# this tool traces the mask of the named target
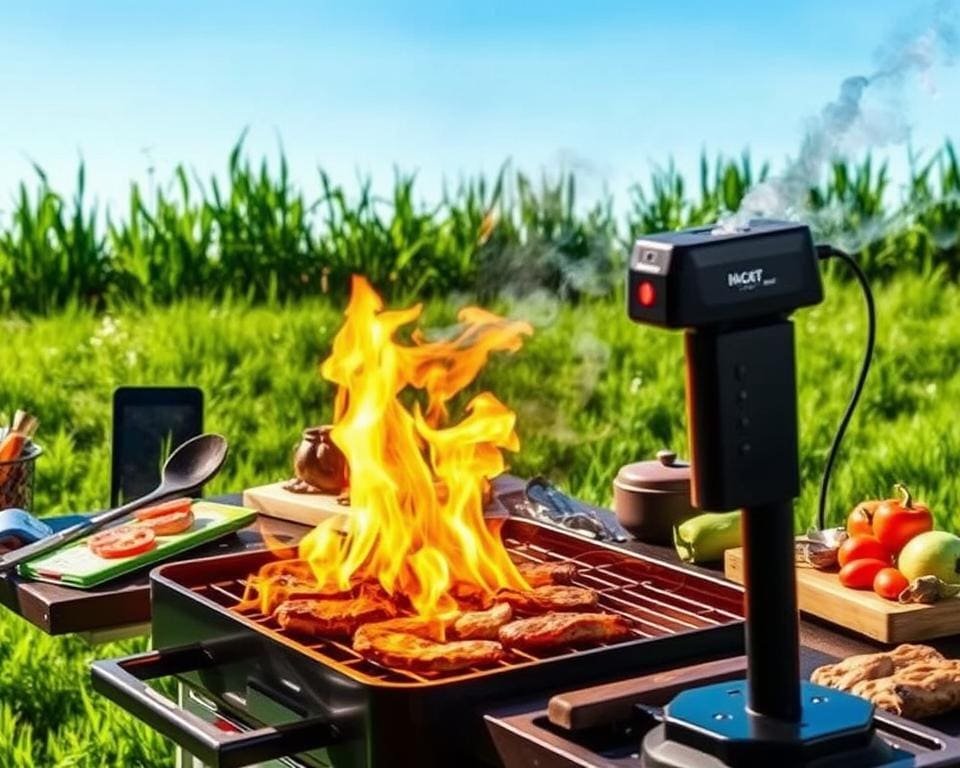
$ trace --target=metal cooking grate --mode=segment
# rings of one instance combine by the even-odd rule
[[[628,618],[635,640],[657,638],[741,621],[741,595],[736,589],[714,580],[597,544],[568,534],[542,530],[532,541],[505,536],[503,541],[515,562],[571,562],[578,568],[574,584],[594,590],[599,594],[600,610]],[[395,684],[416,684],[467,677],[477,673],[491,671],[489,667],[445,673],[427,674],[385,667],[361,657],[347,644],[333,640],[316,641],[287,633],[270,617],[255,611],[239,611],[235,608],[245,589],[244,579],[232,579],[193,587],[193,591],[252,622],[262,631],[279,636],[321,662],[347,668],[352,675],[365,677],[368,682]],[[563,647],[535,654],[513,650],[498,664],[502,667],[513,667],[559,656],[581,653],[583,648]]]

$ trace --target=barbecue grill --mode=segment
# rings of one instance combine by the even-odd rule
[[[731,583],[530,521],[510,519],[503,524],[502,537],[513,559],[540,562],[573,562],[577,568],[576,584],[598,591],[601,609],[628,618],[634,638],[626,642],[585,648],[565,648],[539,654],[513,652],[496,667],[431,676],[384,667],[359,657],[345,642],[307,641],[283,632],[270,616],[236,610],[248,577],[273,556],[259,551],[159,566],[151,575],[154,642],[158,650],[118,660],[93,663],[94,687],[211,766],[239,766],[294,753],[300,765],[401,766],[497,763],[482,717],[489,709],[517,700],[624,677],[692,660],[735,655],[743,650],[742,590]],[[195,698],[217,711],[217,726],[161,698],[146,680],[176,674]],[[230,722],[254,729],[247,733],[225,730]]]

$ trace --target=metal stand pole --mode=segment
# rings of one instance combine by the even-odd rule
[[[794,553],[793,513],[791,501],[786,501],[743,509],[741,521],[744,568],[747,672],[749,709],[756,714],[791,723],[799,723],[801,719],[798,618]]]

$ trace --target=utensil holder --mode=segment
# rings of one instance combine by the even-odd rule
[[[36,460],[42,453],[41,447],[29,441],[25,447],[21,456],[13,460],[0,462],[0,509],[17,508],[31,511],[33,496],[35,465]]]

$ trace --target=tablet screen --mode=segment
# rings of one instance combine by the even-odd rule
[[[151,491],[159,484],[161,468],[169,454],[180,444],[202,432],[202,399],[196,389],[125,389],[117,390],[114,402],[114,439],[112,477],[112,504],[116,505],[139,497]]]

